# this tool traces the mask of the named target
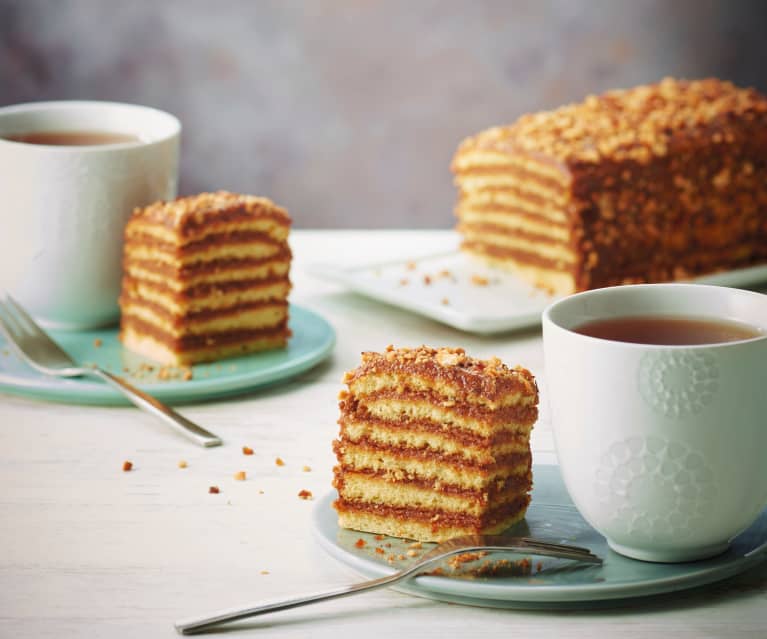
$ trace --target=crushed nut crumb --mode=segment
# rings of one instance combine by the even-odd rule
[[[483,287],[488,286],[489,282],[488,278],[474,273],[471,277],[471,281],[474,285]]]
[[[247,446],[243,446],[242,449],[242,453],[245,455],[249,456],[254,454],[254,450],[251,448]]]
[[[275,460],[275,464],[278,466],[285,466],[285,462],[279,457],[278,456]]]
[[[311,472],[311,467],[307,465],[305,465],[302,467],[302,471],[305,472]]]
[[[186,461],[184,460],[180,460],[178,463],[178,467],[182,469],[185,468],[187,468],[188,465]]]
[[[208,492],[211,494],[219,494],[220,492],[220,490],[218,486],[210,486]]]
[[[244,481],[246,478],[246,472],[241,470],[241,471],[236,472],[233,476],[235,480],[240,481]]]
[[[131,471],[133,467],[133,465],[131,461],[124,461],[122,466],[122,470],[125,472]]]
[[[298,493],[298,497],[303,500],[312,500],[313,496],[312,492],[308,490],[303,489]]]

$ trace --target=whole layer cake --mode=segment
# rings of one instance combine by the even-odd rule
[[[661,83],[587,97],[584,102],[521,117],[510,126],[492,128],[462,142],[451,164],[460,194],[456,210],[463,249],[491,263],[514,270],[529,281],[554,292],[565,293],[623,283],[668,281],[767,262],[767,98],[752,89],[741,89],[720,80],[681,81],[666,78]]]
[[[125,229],[124,272],[121,298],[121,339],[125,347],[164,364],[183,365],[284,346],[289,336],[287,296],[291,287],[289,273],[291,254],[287,241],[291,221],[286,211],[265,198],[224,192],[216,192],[181,198],[135,210]]]
[[[383,353],[365,352],[360,366],[344,376],[348,389],[340,393],[340,436],[333,444],[338,463],[334,470],[334,484],[339,494],[335,503],[340,527],[425,541],[438,541],[464,534],[500,532],[525,517],[532,480],[529,436],[537,415],[538,393],[533,375],[523,368],[508,369],[499,359],[481,360],[468,357],[462,349],[440,348],[388,349]]]

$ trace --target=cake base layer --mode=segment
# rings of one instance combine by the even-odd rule
[[[506,530],[523,519],[530,501],[529,495],[522,495],[502,511],[482,519],[448,513],[431,513],[427,511],[414,509],[411,513],[404,509],[397,509],[364,504],[346,502],[340,499],[334,502],[334,507],[338,513],[339,526],[345,528],[377,534],[381,534],[427,542],[440,542],[458,536],[472,534],[498,534]]]
[[[120,337],[124,347],[161,364],[176,366],[182,366],[212,361],[262,351],[283,348],[287,345],[289,333],[283,330],[280,334],[272,334],[236,343],[208,346],[204,346],[182,351],[176,351],[148,335],[137,333],[128,328],[122,331]]]

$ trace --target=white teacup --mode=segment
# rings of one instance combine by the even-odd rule
[[[3,196],[2,224],[0,230],[0,291],[10,292],[46,326],[71,329],[85,329],[114,323],[119,317],[117,301],[120,289],[123,231],[132,208],[176,196],[180,123],[174,116],[149,107],[105,102],[63,101],[22,104],[0,109],[0,192]],[[46,132],[105,132],[135,136],[135,141],[84,146],[34,144],[4,139],[9,136]]]
[[[649,284],[591,290],[553,303],[542,315],[546,376],[557,454],[565,484],[582,516],[607,539],[614,551],[638,559],[662,562],[690,561],[715,555],[727,549],[729,541],[753,522],[767,503],[767,295],[737,289],[689,284]],[[585,336],[572,330],[590,321],[638,315],[702,317],[738,321],[761,330],[763,335],[747,340],[700,345],[669,346],[623,342]]]

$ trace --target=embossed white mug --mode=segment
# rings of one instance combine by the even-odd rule
[[[603,288],[573,295],[548,306],[542,317],[546,379],[557,455],[565,485],[581,515],[606,538],[614,551],[637,559],[661,562],[692,561],[725,552],[731,539],[750,525],[767,504],[767,295],[738,289],[690,284],[651,284]],[[746,340],[702,345],[667,346],[629,343],[585,336],[571,330],[590,321],[638,315],[701,317],[737,321],[759,328],[765,335]]]
[[[91,101],[61,101],[23,104],[0,108],[0,194],[4,197],[0,217],[0,291],[10,292],[45,326],[70,329],[85,329],[114,323],[119,317],[117,301],[120,289],[123,229],[133,208],[176,196],[180,123],[173,115],[151,108],[136,105]],[[79,131],[119,133],[138,137],[137,141],[87,146],[40,145],[7,140],[4,136],[57,131]]]

